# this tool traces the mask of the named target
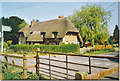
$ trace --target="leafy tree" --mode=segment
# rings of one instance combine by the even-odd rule
[[[15,16],[10,16],[12,17],[6,18],[2,17],[1,19],[2,21],[2,25],[9,26],[12,28],[12,31],[10,32],[5,31],[4,34],[4,39],[6,42],[10,40],[12,40],[12,44],[17,44],[18,42],[18,31],[22,28],[26,26],[27,24],[24,20],[19,18]]]
[[[113,45],[113,37],[111,35],[108,40],[109,44]]]
[[[99,5],[95,5],[97,4],[91,5],[87,4],[86,6],[83,6],[79,9],[81,10],[75,10],[73,15],[72,16],[68,16],[68,17],[76,28],[79,29],[81,35],[83,39],[84,44],[86,41],[90,41],[93,42],[94,45],[94,41],[96,43],[101,42],[103,45],[105,41],[109,36],[108,29],[107,30],[108,23],[110,19],[111,15],[111,12],[109,11],[104,11],[106,10]]]
[[[119,29],[117,25],[116,24],[113,35],[113,39],[115,39],[115,43],[119,43]]]
[[[20,29],[26,26],[27,24],[24,20],[22,23],[18,25],[19,30]]]

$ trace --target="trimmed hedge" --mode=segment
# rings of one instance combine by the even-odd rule
[[[28,52],[34,52],[38,49],[36,48],[40,48],[41,51],[45,51],[48,52],[46,51],[55,52],[69,53],[79,53],[80,51],[79,46],[76,44],[71,44],[57,45],[27,45],[23,44],[25,45],[12,45],[11,44],[10,49],[13,49],[15,53],[16,52],[21,52],[19,51]]]

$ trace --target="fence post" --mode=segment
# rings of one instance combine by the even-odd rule
[[[6,64],[8,61],[8,59],[6,55],[8,54],[6,53],[3,54],[5,55],[4,58],[5,58],[4,61],[6,62],[5,65],[5,70],[7,70],[7,64]]]
[[[49,55],[49,69],[50,81],[51,79],[51,65],[50,56],[50,52]]]
[[[39,56],[40,48],[37,48],[36,59],[36,73],[39,77],[39,62],[40,64]]]
[[[27,58],[26,57],[28,56],[24,55],[23,56],[23,79],[27,79]]]
[[[66,53],[66,69],[67,81],[68,79],[68,55]]]
[[[91,74],[91,56],[89,54],[89,74]]]
[[[81,72],[76,72],[75,75],[75,80],[84,80],[85,78],[88,74],[87,72],[79,71]]]

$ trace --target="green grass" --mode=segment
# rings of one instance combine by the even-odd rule
[[[95,55],[108,53],[112,52],[116,52],[115,51],[114,49],[106,49],[100,50],[90,49],[92,50],[82,53],[85,55]]]
[[[3,76],[4,80],[24,80],[22,79],[23,75],[23,70],[19,68],[12,66],[8,65],[7,68],[8,66],[7,71],[2,71]],[[27,71],[27,79],[25,80],[42,80],[49,79],[49,78],[42,75],[37,76],[36,73],[34,73]],[[2,69],[4,70],[5,69],[5,65],[2,65]]]
[[[87,51],[83,53],[69,53],[72,54],[85,55],[95,55],[108,53],[117,51],[113,48],[112,49],[108,49],[98,50],[92,49],[89,51]],[[14,52],[10,50],[8,53],[11,54],[23,54],[36,55],[36,52]],[[43,55],[49,55],[46,53],[40,53],[41,57]],[[56,55],[58,54],[54,54],[52,55]]]

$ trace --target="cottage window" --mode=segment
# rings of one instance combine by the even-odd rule
[[[44,39],[45,37],[46,32],[41,32],[41,35]]]
[[[26,40],[24,40],[24,44],[26,44]]]
[[[68,41],[66,41],[65,44],[68,44]]]
[[[55,45],[59,45],[60,43],[61,42],[55,41]]]
[[[22,42],[23,41],[19,40],[19,44],[22,44]]]
[[[52,38],[57,38],[57,36],[58,32],[52,32]]]
[[[32,34],[34,32],[29,33]]]
[[[22,33],[20,33],[20,37],[24,37],[24,34]]]
[[[76,42],[72,41],[71,40],[71,44],[74,44]]]

